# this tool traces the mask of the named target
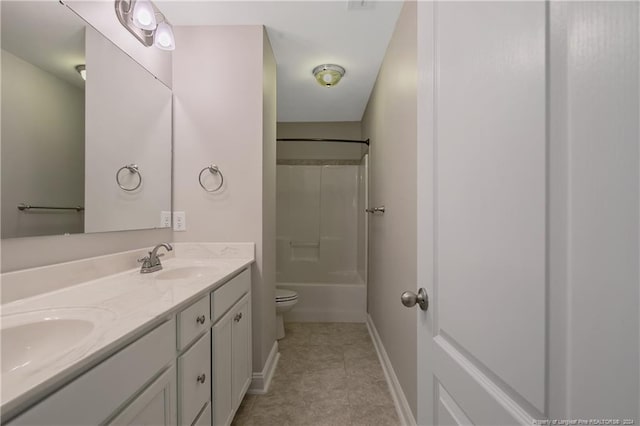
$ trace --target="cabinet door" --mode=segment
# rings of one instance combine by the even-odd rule
[[[136,398],[119,414],[109,423],[110,425],[163,426],[172,426],[176,424],[176,399],[175,395],[176,387],[176,371],[174,366],[171,366]]]
[[[232,361],[232,334],[233,310],[217,322],[212,329],[212,351],[213,393],[212,398],[214,403],[213,410],[214,426],[221,426],[229,424],[231,415],[233,413],[232,402],[232,373],[231,369]]]
[[[250,294],[248,294],[234,307],[234,311],[232,325],[232,391],[232,404],[234,411],[238,408],[250,383],[252,370],[251,359],[251,339]]]

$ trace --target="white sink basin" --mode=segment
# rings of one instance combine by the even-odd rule
[[[45,364],[52,363],[68,354],[84,344],[94,335],[100,322],[113,317],[112,312],[99,308],[62,308],[33,311],[10,315],[5,315],[1,317],[2,322],[0,332],[0,337],[2,366],[1,371],[5,379],[17,374],[27,373]]]
[[[207,271],[211,271],[211,267],[191,266],[189,267],[180,267],[159,272],[153,276],[155,279],[164,280],[178,280],[182,279],[195,278],[203,276]]]
[[[71,319],[51,319],[2,329],[1,335],[2,347],[1,351],[2,363],[1,372],[5,374],[28,366],[34,363],[39,363],[50,357],[52,353],[58,353],[67,350],[75,344],[84,339],[94,328],[93,323],[85,320]]]

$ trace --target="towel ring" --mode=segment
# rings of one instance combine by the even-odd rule
[[[224,181],[224,177],[218,166],[214,164],[206,167],[201,170],[198,177],[200,186],[207,192],[211,193],[219,191],[223,185]],[[215,175],[220,175],[220,182],[217,187],[213,189],[209,189],[203,184],[202,179],[203,173],[208,170],[211,173]]]
[[[138,165],[134,164],[128,164],[118,169],[116,173],[116,181],[119,187],[125,191],[129,192],[134,191],[140,187],[142,183],[142,177],[139,171]],[[125,170],[126,169],[131,173],[137,175],[139,180],[136,186],[132,188],[127,188],[121,184],[119,176],[121,171]]]

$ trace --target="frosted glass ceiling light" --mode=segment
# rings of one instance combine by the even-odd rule
[[[86,81],[86,66],[83,64],[79,65],[78,64],[75,68],[82,78],[82,79]]]
[[[324,64],[318,66],[314,68],[313,73],[317,81],[321,86],[326,87],[332,87],[338,84],[338,83],[345,74],[345,69],[339,65],[331,64]]]
[[[148,0],[136,0],[133,7],[133,15],[132,17],[134,25],[139,28],[145,30],[152,30],[156,29],[157,25],[155,17],[155,11],[151,4]]]
[[[154,36],[154,43],[157,48],[164,50],[175,50],[175,42],[174,37],[171,26],[165,22],[161,22],[157,27]]]

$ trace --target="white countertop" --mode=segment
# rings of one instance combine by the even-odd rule
[[[254,262],[253,248],[238,250],[226,248],[206,251],[207,244],[177,244],[176,256],[162,261],[163,271],[140,275],[139,268],[129,270],[2,305],[2,321],[7,324],[14,318],[35,311],[62,310],[94,315],[96,327],[91,334],[72,349],[58,357],[53,357],[37,368],[22,368],[3,376],[1,380],[1,410],[3,416],[11,416],[71,379],[85,369],[98,363],[124,344],[158,324],[199,297],[209,292]],[[160,272],[191,266],[203,267],[191,278],[161,280],[156,278]]]

